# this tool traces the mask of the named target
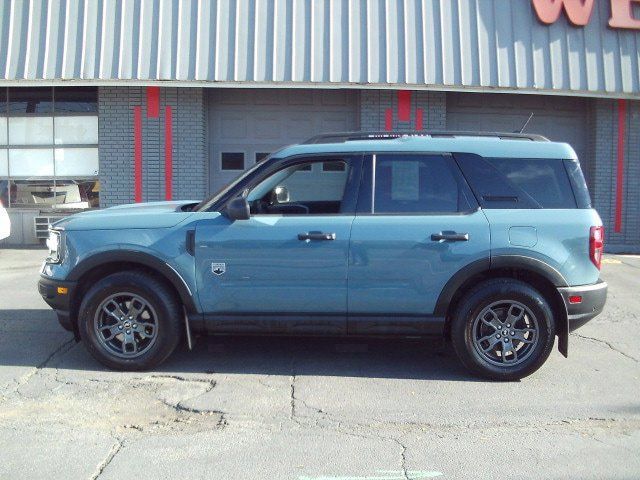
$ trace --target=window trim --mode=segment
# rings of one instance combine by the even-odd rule
[[[455,161],[451,152],[437,152],[427,151],[421,152],[393,151],[370,153],[364,155],[361,187],[356,214],[358,216],[401,216],[405,217],[416,216],[453,216],[468,215],[477,212],[480,207],[470,187]],[[419,212],[375,212],[375,194],[376,178],[377,156],[381,154],[386,155],[421,156],[425,156],[434,155],[443,157],[447,162],[456,182],[464,191],[465,196],[470,206],[467,210],[434,212],[433,211]]]

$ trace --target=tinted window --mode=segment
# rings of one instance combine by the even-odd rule
[[[374,213],[436,213],[457,212],[470,209],[470,205],[466,197],[461,179],[455,174],[450,159],[439,155],[399,155],[378,155],[376,159],[376,166],[374,186]]]
[[[556,159],[521,159],[499,158],[489,158],[488,161],[493,165],[513,184],[529,195],[543,208],[576,208],[575,198],[563,162]]]
[[[583,173],[577,160],[564,160],[564,164],[570,179],[574,194],[579,208],[591,208],[591,201],[589,193]]]
[[[575,208],[576,204],[566,171],[562,161],[554,159],[524,159],[494,158],[486,159],[480,156],[472,154],[456,154],[455,157],[479,202],[483,208],[512,209],[545,208]]]

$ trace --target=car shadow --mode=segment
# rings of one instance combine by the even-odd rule
[[[234,335],[219,336],[195,336],[193,349],[189,351],[184,340],[169,359],[154,371],[165,373],[235,374],[327,376],[462,381],[479,381],[465,371],[457,359],[450,344],[441,339],[397,338],[305,337],[282,336],[277,337]],[[104,371],[104,367],[92,358],[81,344],[74,346],[71,341],[74,336],[60,327],[52,310],[0,310],[0,366],[21,366],[40,367],[53,366],[67,370]]]

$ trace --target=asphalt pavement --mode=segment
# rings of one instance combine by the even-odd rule
[[[448,345],[441,341],[231,337],[199,337],[192,352],[184,346],[156,371],[137,373],[111,372],[100,365],[58,325],[54,314],[37,294],[36,282],[45,251],[0,249],[0,479],[83,479],[164,478],[336,480],[457,478],[640,479],[640,257],[606,255],[602,275],[609,284],[609,298],[604,313],[570,336],[568,360],[555,350],[540,371],[518,383],[498,383],[479,380],[466,374]]]

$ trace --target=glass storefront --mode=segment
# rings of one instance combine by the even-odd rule
[[[85,87],[38,87],[34,88],[0,88],[0,199],[4,206],[26,208],[30,207],[44,209],[79,209],[99,207],[99,185],[97,88]]]

